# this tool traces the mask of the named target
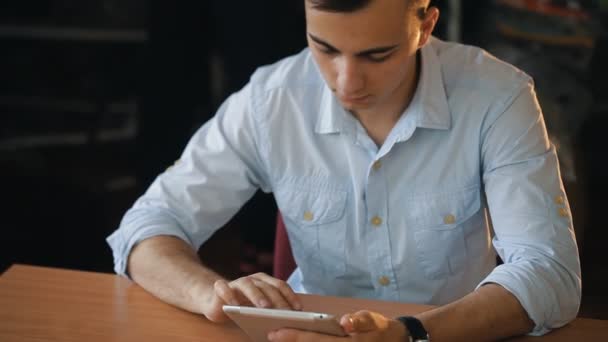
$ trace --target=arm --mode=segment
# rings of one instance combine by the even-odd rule
[[[113,250],[116,273],[126,274],[127,268],[131,277],[144,288],[161,299],[187,310],[205,314],[210,320],[221,321],[226,319],[221,308],[223,303],[240,304],[252,303],[257,306],[292,307],[297,309],[298,303],[294,293],[284,282],[264,274],[256,274],[228,282],[200,264],[196,251],[198,247],[231,218],[259,187],[268,188],[263,165],[257,146],[257,131],[250,104],[250,87],[246,87],[243,91],[229,98],[219,110],[215,117],[205,124],[192,138],[178,162],[157,178],[147,191],[125,215],[118,230],[107,239]]]
[[[522,84],[512,98],[506,101],[504,107],[488,115],[482,129],[481,155],[484,187],[495,234],[493,244],[505,264],[496,267],[474,292],[457,301],[419,315],[433,340],[492,340],[529,333],[538,335],[565,324],[575,317],[580,301],[580,266],[566,198],[560,177],[556,153],[549,141],[541,111],[531,81]]]
[[[555,328],[561,327],[576,317],[581,299],[581,273],[578,252],[567,198],[561,179],[556,150],[549,140],[542,112],[536,98],[533,83],[529,81],[523,85],[513,99],[499,115],[486,123],[481,150],[484,186],[488,207],[494,230],[493,245],[504,263],[496,267],[478,286],[491,283],[499,284],[516,298],[535,324],[530,334],[541,335]]]
[[[441,307],[424,312],[415,316],[422,322],[432,341],[490,341],[497,340],[512,336],[525,334],[533,328],[534,324],[515,297],[499,285],[488,284],[457,301]],[[364,311],[343,316],[340,323],[354,341],[367,341],[400,342],[407,341],[408,333],[404,326],[399,322],[376,313]],[[302,342],[311,341],[337,342],[345,339],[288,329],[282,329],[269,335],[271,341],[286,342],[295,341]]]
[[[223,279],[219,275],[202,265],[195,251],[188,245],[180,239],[169,236],[157,236],[145,240],[136,245],[130,254],[128,264],[128,272],[134,281],[142,286],[149,292],[164,301],[189,311],[204,314],[204,306],[209,300],[209,291],[200,291],[205,288],[211,289],[216,280]]]
[[[529,318],[526,312],[515,297],[501,286],[494,284],[487,284],[459,300],[444,306],[417,315],[431,337],[432,341],[488,341],[502,339],[507,337],[525,334],[531,331],[535,323]]]
[[[143,241],[134,248],[129,257],[128,270],[134,280],[149,292],[165,302],[195,313],[203,314],[213,322],[222,322],[228,320],[221,309],[223,304],[238,305],[254,303],[257,307],[302,308],[296,296],[286,283],[263,274],[256,274],[229,282],[208,268],[202,265],[196,253],[188,244],[177,238],[169,236],[156,236]]]
[[[481,154],[484,186],[495,234],[493,243],[504,264],[497,267],[481,282],[476,291],[455,302],[419,315],[433,340],[455,339],[491,340],[529,333],[542,334],[553,328],[561,326],[575,317],[580,301],[580,270],[576,245],[569,215],[563,187],[561,182],[555,150],[550,144],[540,109],[531,82],[523,84],[513,98],[505,102],[505,108],[488,115],[483,127]]]

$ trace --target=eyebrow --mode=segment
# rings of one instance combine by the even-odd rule
[[[363,56],[367,55],[387,52],[394,49],[399,46],[397,43],[396,45],[386,46],[382,46],[364,50],[355,54],[358,56]],[[312,40],[330,50],[339,52],[339,50],[327,42],[317,37],[310,33],[307,34]]]

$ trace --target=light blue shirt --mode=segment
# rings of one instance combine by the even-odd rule
[[[413,99],[381,147],[377,147],[360,123],[341,106],[326,84],[308,50],[256,71],[248,85],[225,101],[214,117],[192,137],[180,160],[159,177],[126,214],[118,230],[107,239],[114,252],[116,273],[125,274],[127,257],[135,243],[155,235],[174,235],[197,248],[238,211],[257,189],[273,193],[283,215],[298,268],[288,281],[297,292],[373,298],[385,300],[440,305],[455,301],[485,283],[498,283],[516,296],[536,325],[534,335],[565,324],[577,315],[581,293],[580,266],[568,203],[561,180],[555,148],[550,143],[531,77],[479,49],[433,39],[421,51],[421,75]],[[505,263],[496,267],[496,251]]]

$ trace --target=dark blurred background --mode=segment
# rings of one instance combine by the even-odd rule
[[[0,4],[0,189],[3,198],[0,246],[0,273],[14,262],[112,273],[112,255],[104,239],[117,227],[123,214],[157,175],[176,161],[192,133],[211,117],[226,96],[243,86],[257,66],[272,62],[305,48],[305,27],[302,0],[223,1],[91,0],[4,0]],[[562,175],[571,204],[582,261],[584,293],[582,316],[608,318],[608,258],[603,250],[608,237],[608,226],[605,211],[608,206],[608,182],[603,164],[608,155],[605,137],[608,121],[608,102],[603,83],[607,78],[608,38],[608,1],[502,1],[447,0],[434,2],[443,12],[435,35],[443,39],[477,45],[533,75],[552,141],[558,148]],[[203,246],[200,253],[206,262],[230,277],[257,271],[271,272],[276,210],[272,196],[259,193],[228,224]]]

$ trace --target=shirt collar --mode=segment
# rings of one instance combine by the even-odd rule
[[[418,111],[417,119],[417,126],[426,128],[439,129],[449,129],[451,126],[451,117],[442,72],[442,65],[434,48],[434,42],[436,38],[431,37],[430,41],[421,49],[421,62],[422,66],[420,76],[417,92],[420,91],[418,102],[412,103],[414,107],[413,109]]]
[[[343,127],[347,120],[344,120],[344,112],[346,111],[338,102],[336,97],[326,83],[324,81],[322,95],[320,103],[320,109],[315,130],[316,133],[325,134],[337,133],[342,131]]]
[[[421,69],[419,81],[415,93],[409,106],[404,111],[402,116],[416,116],[416,126],[425,128],[438,129],[449,129],[451,125],[451,118],[443,81],[441,63],[432,44],[435,38],[433,37],[421,50]],[[320,112],[316,125],[315,132],[322,134],[338,133],[347,130],[353,129],[351,121],[344,115],[350,115],[340,104],[325,82],[320,105]],[[399,120],[395,129],[398,134],[404,120]]]

